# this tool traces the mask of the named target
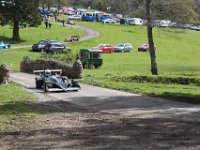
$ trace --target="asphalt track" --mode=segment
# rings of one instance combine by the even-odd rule
[[[82,89],[78,92],[63,92],[55,93],[53,92],[44,94],[53,98],[54,100],[70,102],[71,103],[82,107],[86,107],[97,111],[113,113],[118,113],[124,116],[132,116],[146,118],[173,118],[191,120],[195,120],[200,121],[200,106],[198,105],[181,102],[155,97],[143,96],[143,95],[114,90],[103,88],[87,85],[81,84]],[[39,90],[35,89],[35,75],[24,73],[19,72],[17,73],[11,73],[11,80],[23,85],[37,93],[43,94],[43,90]]]

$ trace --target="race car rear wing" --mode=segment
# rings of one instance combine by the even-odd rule
[[[52,74],[56,74],[61,75],[62,73],[62,69],[50,69],[52,70],[48,69],[44,69],[46,70],[33,70],[33,73],[36,74],[44,74],[48,72],[50,72]]]

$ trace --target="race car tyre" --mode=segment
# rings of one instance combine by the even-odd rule
[[[72,80],[71,83],[72,87],[77,87],[81,89],[81,87],[78,81]]]
[[[43,85],[43,81],[41,80],[36,80],[35,84],[36,82],[36,88],[41,88]]]

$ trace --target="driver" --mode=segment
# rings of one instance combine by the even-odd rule
[[[51,75],[51,72],[48,68],[45,72],[46,75],[49,76]]]

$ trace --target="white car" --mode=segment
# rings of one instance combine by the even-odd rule
[[[128,43],[121,43],[117,44],[114,48],[114,51],[117,52],[130,52],[133,48],[132,44]]]
[[[73,15],[69,17],[69,19],[74,20],[81,20],[81,15]]]
[[[109,23],[109,24],[116,23],[116,20],[109,18],[108,19],[102,20],[103,25],[104,24]]]

